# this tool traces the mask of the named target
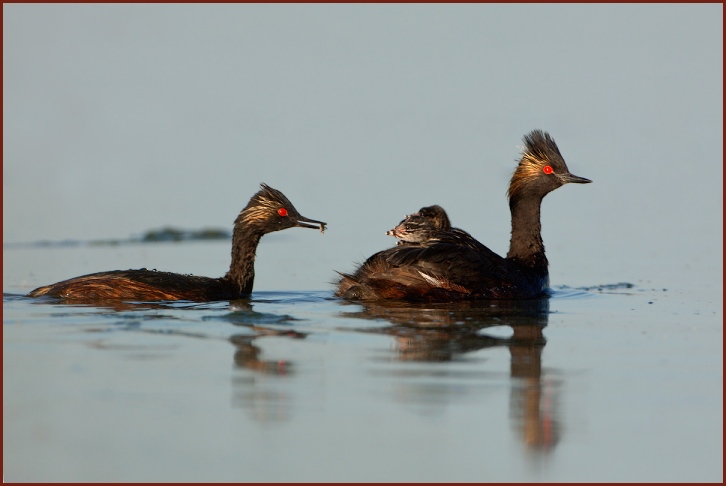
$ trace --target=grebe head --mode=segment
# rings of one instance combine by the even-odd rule
[[[394,236],[400,240],[410,243],[419,243],[429,239],[428,233],[435,231],[436,228],[429,219],[422,216],[412,214],[402,221],[393,229],[386,231],[387,236]]]
[[[520,161],[512,177],[508,191],[508,196],[510,200],[525,196],[542,198],[548,193],[567,183],[591,183],[591,180],[571,174],[555,142],[548,133],[538,130],[534,130],[524,137],[524,145]]]
[[[422,243],[432,240],[441,230],[438,229],[430,218],[416,214],[408,216],[395,227],[387,232],[387,235],[396,237],[400,240],[397,244],[406,243]]]
[[[451,223],[445,210],[440,205],[431,205],[433,206],[423,207],[416,213],[411,216],[417,215],[428,219],[432,223],[434,227],[440,230],[447,230],[451,229]]]
[[[296,226],[300,227],[320,229],[324,233],[326,223],[303,217],[295,208],[282,192],[262,183],[261,190],[254,195],[239,215],[236,221],[236,226],[240,225],[253,228],[263,233],[273,232]]]

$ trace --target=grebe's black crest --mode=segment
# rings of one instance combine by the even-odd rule
[[[145,269],[102,272],[78,277],[35,289],[27,295],[34,297],[46,295],[76,301],[87,301],[117,300],[140,301],[177,300],[206,301],[236,299],[251,293],[254,280],[254,261],[257,246],[262,236],[268,233],[294,227],[316,228],[324,232],[326,223],[303,217],[282,192],[261,183],[261,189],[252,198],[236,219],[233,232],[231,265],[226,275],[220,278],[201,277],[165,272],[152,271]]]
[[[364,300],[391,299],[431,301],[447,301],[485,299],[529,299],[544,295],[549,285],[548,266],[541,237],[540,214],[541,199],[548,193],[567,183],[588,183],[592,181],[571,174],[555,142],[546,132],[535,130],[524,137],[524,148],[509,185],[508,194],[512,219],[512,232],[509,251],[506,258],[497,255],[466,232],[451,226],[445,211],[437,205],[423,209],[406,220],[388,233],[395,236],[402,235],[416,244],[403,244],[371,255],[353,274],[342,274],[337,286],[336,295],[342,298]],[[449,229],[437,229],[433,221],[441,221],[441,225]],[[420,218],[422,212],[430,217]]]
[[[262,183],[261,190],[252,197],[247,205],[239,215],[235,223],[236,227],[254,228],[264,233],[264,234],[296,226],[320,229],[324,231],[326,223],[308,219],[302,216],[282,192]]]
[[[571,174],[555,142],[548,133],[539,130],[535,130],[524,137],[524,146],[519,163],[513,174],[507,193],[510,200],[521,196],[528,197],[542,197],[553,190],[567,183],[588,183],[592,181]],[[543,177],[548,175],[553,177]]]

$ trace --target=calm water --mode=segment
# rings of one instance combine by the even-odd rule
[[[666,285],[654,280],[599,282],[577,288],[557,285],[550,299],[515,303],[490,302],[462,305],[349,304],[334,298],[328,285],[318,284],[320,290],[273,291],[276,277],[294,286],[295,278],[269,260],[259,261],[260,289],[248,300],[208,303],[121,304],[113,307],[73,306],[21,296],[36,285],[96,270],[141,266],[127,263],[148,256],[169,270],[162,255],[186,267],[204,266],[208,254],[226,260],[221,244],[156,244],[114,248],[4,249],[3,418],[4,479],[10,481],[517,481],[723,481],[722,282],[716,278],[703,285]]]

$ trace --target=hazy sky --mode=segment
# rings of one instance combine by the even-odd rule
[[[506,253],[509,239],[509,215],[505,192],[524,134],[537,127],[552,133],[573,173],[594,180],[594,184],[562,188],[544,200],[543,233],[550,260],[582,262],[592,257],[661,265],[722,261],[723,141],[723,4],[497,5],[368,4],[70,5],[3,4],[3,241],[122,238],[166,225],[195,229],[208,226],[228,228],[262,181],[285,192],[303,215],[330,223],[324,239],[285,233],[286,242],[330,269],[349,270],[353,262],[394,243],[385,233],[407,213],[434,202],[446,207],[454,224],[468,230],[498,253]]]

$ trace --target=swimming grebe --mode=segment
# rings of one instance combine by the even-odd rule
[[[318,228],[324,233],[326,223],[302,217],[292,204],[281,192],[261,183],[261,190],[254,195],[235,220],[232,242],[232,258],[230,268],[226,275],[220,278],[212,278],[141,269],[137,270],[120,270],[96,273],[77,277],[33,290],[27,296],[36,297],[47,295],[72,300],[124,300],[145,301],[174,300],[207,301],[236,299],[252,293],[255,255],[258,243],[265,234],[297,226],[307,228]]]
[[[423,245],[399,245],[377,253],[370,257],[352,274],[341,274],[342,278],[337,283],[336,296],[358,300],[394,299],[418,301],[449,301],[479,299],[527,299],[542,296],[549,286],[548,265],[541,236],[540,211],[542,199],[550,192],[567,183],[590,183],[590,180],[571,174],[554,140],[546,132],[535,130],[524,136],[524,150],[510,182],[508,193],[512,222],[510,249],[505,259],[478,242],[462,244],[445,240]]]

